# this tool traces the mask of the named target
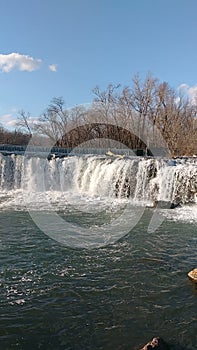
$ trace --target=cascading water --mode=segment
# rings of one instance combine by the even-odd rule
[[[175,160],[129,157],[123,159],[97,156],[87,156],[81,157],[73,156],[62,159],[56,158],[49,160],[37,157],[30,158],[23,156],[6,156],[0,155],[0,191],[23,190],[30,192],[61,191],[71,191],[75,193],[93,196],[116,198],[130,198],[136,201],[156,201],[154,200],[187,203],[194,202],[197,191],[197,159],[179,159]]]

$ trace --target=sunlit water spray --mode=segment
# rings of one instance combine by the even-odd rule
[[[157,202],[176,203],[181,203],[182,207],[176,210],[173,214],[168,210],[156,209],[149,226],[149,232],[154,231],[164,220],[163,215],[174,219],[178,218],[184,220],[196,220],[197,167],[197,159],[180,159],[174,160],[132,157],[118,158],[103,156],[72,156],[61,159],[55,157],[50,160],[37,157],[15,156],[16,155],[6,156],[0,155],[0,209],[13,208],[17,210],[28,210],[38,226],[54,239],[61,241],[62,233],[66,226],[72,237],[72,245],[94,247],[113,242],[128,233],[140,219],[146,206],[153,207]],[[98,225],[91,223],[87,229],[69,223],[59,216],[58,212],[67,213],[77,211],[92,214],[102,213],[103,221]],[[54,224],[59,232],[58,236],[53,236]],[[53,212],[50,223],[45,213]],[[111,218],[106,222],[104,217],[107,212]],[[76,243],[73,239],[73,235],[78,238]],[[87,238],[79,243],[83,236]],[[66,244],[66,237],[62,242]],[[41,220],[41,214],[45,216]],[[53,232],[49,228],[53,226]],[[39,215],[34,213],[39,211]],[[182,214],[187,211],[187,215]]]

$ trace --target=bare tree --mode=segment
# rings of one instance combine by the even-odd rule
[[[37,125],[36,123],[35,126],[35,130],[39,133],[48,136],[53,144],[59,146],[61,146],[61,141],[63,137],[63,136],[66,132],[68,120],[68,113],[66,109],[64,109],[64,101],[62,97],[58,97],[60,98],[53,98],[51,102],[46,110],[38,119]]]
[[[32,136],[32,130],[30,118],[31,118],[30,114],[28,111],[27,114],[24,110],[20,110],[22,111],[19,111],[19,115],[17,117],[17,121],[16,126],[23,131],[27,132],[30,135],[28,136]]]
[[[115,140],[124,145],[132,148],[145,147],[143,140],[147,140],[147,146],[157,147],[165,139],[172,156],[179,156],[185,154],[192,155],[197,153],[197,105],[194,100],[191,102],[186,96],[178,95],[175,90],[171,88],[167,82],[161,82],[148,73],[143,81],[137,74],[133,77],[131,86],[127,86],[120,90],[120,84],[117,85],[109,84],[106,89],[102,90],[97,85],[93,90],[94,97],[92,105],[87,108],[79,106],[68,110],[65,107],[63,97],[53,98],[46,110],[38,119],[36,123],[32,124],[31,115],[23,111],[19,111],[17,126],[23,131],[23,135],[30,137],[36,132],[49,138],[52,144],[57,146],[70,148],[78,146],[84,142],[90,140],[95,139],[99,140],[99,146],[102,147],[102,139],[109,140]],[[11,139],[9,134],[4,135],[4,130],[0,129],[0,136],[2,140]],[[16,137],[19,141],[19,135],[10,135],[14,141]],[[151,128],[152,133],[148,134]]]

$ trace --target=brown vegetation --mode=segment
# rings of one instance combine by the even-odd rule
[[[32,126],[30,122],[30,115],[22,111],[19,116],[18,121],[18,125],[25,132],[23,141],[14,139],[14,133],[12,133],[12,143],[17,143],[26,142],[34,133],[46,136],[50,139],[51,144],[61,147],[73,148],[82,144],[87,141],[99,139],[99,147],[106,147],[106,140],[108,140],[108,146],[112,145],[111,140],[116,140],[124,147],[135,148],[154,148],[161,147],[168,148],[171,156],[180,156],[184,155],[191,156],[197,153],[197,105],[192,105],[187,96],[177,95],[167,82],[162,82],[148,74],[143,82],[137,74],[132,80],[132,85],[121,89],[119,84],[117,86],[110,84],[103,92],[98,86],[94,88],[93,92],[94,96],[93,103],[87,108],[82,106],[67,110],[64,106],[64,101],[62,97],[58,98],[54,98],[44,113],[38,119],[37,123]],[[18,132],[18,137],[22,134]],[[7,143],[11,138],[7,138]]]
[[[0,144],[5,144],[22,145],[27,145],[30,139],[29,135],[26,134],[26,133],[15,130],[16,131],[10,131],[6,130],[3,126],[0,126]]]

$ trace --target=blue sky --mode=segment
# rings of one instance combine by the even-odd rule
[[[91,90],[98,84],[102,89],[109,83],[119,83],[123,86],[131,84],[131,77],[138,72],[142,78],[149,71],[161,80],[167,81],[172,87],[176,88],[184,83],[193,91],[197,91],[197,22],[196,18],[197,10],[197,0],[191,0],[27,0],[0,0],[0,123],[9,126],[11,120],[15,119],[18,111],[22,109],[29,112],[34,116],[40,115],[53,97],[63,96],[67,107],[90,102],[93,97]]]

